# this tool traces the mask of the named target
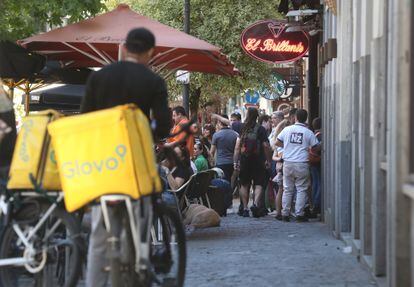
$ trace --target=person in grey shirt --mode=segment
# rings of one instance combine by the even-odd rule
[[[210,151],[212,156],[216,158],[216,166],[224,171],[225,179],[231,182],[231,178],[234,170],[233,161],[233,156],[236,142],[238,137],[238,133],[231,129],[229,127],[226,121],[218,121],[217,128],[219,131],[214,134],[212,140],[212,146]],[[228,120],[228,115],[222,115],[221,117]]]

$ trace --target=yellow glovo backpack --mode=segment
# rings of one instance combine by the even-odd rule
[[[35,179],[36,183],[41,186],[43,190],[60,190],[61,188],[53,147],[50,144],[50,137],[47,131],[47,125],[51,122],[63,116],[63,115],[53,110],[46,110],[23,118],[23,123],[18,135],[13,156],[9,174],[9,180],[7,186],[8,189],[28,189],[33,190],[35,187],[31,180],[31,176]]]
[[[126,194],[137,200],[142,196],[161,191],[161,182],[158,175],[153,146],[152,134],[148,120],[144,113],[134,105],[123,105],[112,108],[64,118],[51,123],[48,128],[52,138],[52,142],[55,150],[65,202],[66,209],[70,212],[74,211],[105,194]]]

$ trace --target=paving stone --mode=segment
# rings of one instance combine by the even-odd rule
[[[239,217],[235,213],[222,218],[221,227],[196,230],[187,238],[188,257],[187,266],[186,287],[245,286],[263,287],[270,286],[324,286],[347,286],[376,286],[371,275],[352,255],[343,252],[344,244],[333,237],[325,224],[318,222],[301,223],[289,222],[280,222],[269,216],[257,219]]]

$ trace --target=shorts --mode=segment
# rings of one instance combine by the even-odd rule
[[[241,186],[242,185],[249,185],[253,180],[253,185],[259,185],[263,186],[266,182],[266,177],[268,180],[268,174],[265,168],[265,166],[263,160],[253,159],[248,159],[250,158],[243,159],[242,157],[240,164],[240,172],[239,177]]]

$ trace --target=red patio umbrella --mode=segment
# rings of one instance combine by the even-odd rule
[[[155,69],[184,70],[217,74],[222,75],[235,75],[237,71],[234,66],[220,50],[221,49],[204,41],[134,12],[126,4],[121,4],[114,10],[86,20],[18,41],[19,44],[30,50],[47,56],[48,60],[60,60],[65,66],[78,67],[99,67],[118,60],[119,46],[124,40],[129,30],[138,27],[144,27],[153,32],[156,38],[156,48],[151,64]]]

